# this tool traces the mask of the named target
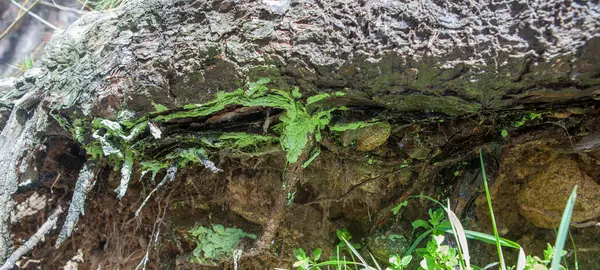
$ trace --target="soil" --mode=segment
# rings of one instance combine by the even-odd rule
[[[407,124],[389,119],[393,131],[384,143],[371,151],[360,152],[351,144],[345,147],[333,133],[325,135],[320,156],[303,171],[297,190],[286,209],[275,238],[270,246],[258,256],[244,257],[238,262],[243,269],[292,268],[294,247],[312,250],[318,247],[323,249],[323,259],[333,254],[337,242],[336,229],[348,228],[355,241],[364,245],[367,251],[375,237],[399,235],[412,242],[416,236],[409,222],[426,217],[428,209],[435,206],[426,201],[413,199],[399,217],[391,215],[390,208],[410,195],[428,195],[438,199],[450,198],[455,211],[462,219],[465,227],[491,233],[487,209],[483,201],[478,149],[483,149],[495,210],[503,237],[519,242],[530,253],[540,256],[547,243],[553,243],[555,233],[530,216],[522,204],[530,191],[521,187],[553,174],[582,176],[569,181],[588,181],[580,186],[581,206],[576,208],[575,222],[594,220],[599,210],[590,192],[596,192],[590,181],[597,181],[600,170],[597,160],[599,152],[574,153],[569,143],[584,133],[596,132],[593,128],[598,116],[590,115],[571,121],[548,119],[559,123],[573,123],[562,128],[555,125],[532,124],[516,130],[507,139],[500,136],[495,122],[483,116],[453,120],[443,123],[425,123]],[[148,269],[198,269],[187,260],[195,246],[187,231],[195,225],[221,224],[227,227],[235,227],[260,236],[269,219],[285,170],[285,154],[280,151],[263,157],[231,158],[224,152],[217,164],[224,172],[214,174],[197,166],[180,170],[175,181],[160,189],[143,209],[139,218],[134,213],[155,184],[134,174],[126,195],[120,202],[113,193],[119,182],[118,173],[108,164],[97,171],[97,184],[86,200],[86,215],[79,220],[77,232],[58,249],[52,248],[57,234],[52,234],[22,261],[29,262],[25,268],[59,269],[81,251],[84,258],[78,269],[134,269],[149,251]],[[50,199],[40,214],[27,217],[12,228],[16,239],[26,240],[44,221],[44,215],[59,204],[66,207],[70,201],[75,175],[66,175],[54,183],[38,187],[37,192]],[[579,266],[583,269],[596,263],[594,256],[600,243],[594,236],[600,233],[600,227],[572,228],[573,237],[578,249]],[[477,264],[482,265],[495,259],[494,246],[472,242]],[[233,269],[233,260],[218,261],[216,269]],[[427,155],[417,158],[411,157],[416,148],[428,148]],[[560,212],[561,199],[547,209],[538,210]],[[253,247],[253,240],[243,240],[239,248],[246,249]],[[32,191],[26,191],[18,194],[26,199]],[[150,243],[151,235],[160,235],[156,242]],[[68,146],[67,140],[53,147]],[[540,177],[527,177],[540,172]],[[511,251],[506,251],[509,257],[515,254]],[[571,252],[567,260],[573,261]],[[54,166],[47,161],[47,168]]]

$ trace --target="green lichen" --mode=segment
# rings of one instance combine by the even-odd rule
[[[244,232],[243,230],[236,228],[225,228],[223,225],[217,224],[211,227],[197,226],[189,230],[190,235],[197,245],[189,258],[189,262],[205,265],[215,265],[220,260],[224,260],[229,259],[238,244],[243,238],[247,237],[252,239],[256,239],[256,235]]]

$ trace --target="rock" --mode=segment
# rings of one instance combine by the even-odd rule
[[[354,130],[347,130],[341,133],[341,139],[344,146],[348,146],[352,143],[354,143],[357,151],[366,152],[371,151],[385,143],[389,137],[391,133],[391,124],[383,122],[379,123],[370,124],[364,127]]]
[[[397,234],[391,234],[387,235],[383,234],[376,234],[369,237],[366,242],[367,247],[376,259],[387,262],[391,255],[401,255],[405,253],[409,246],[407,239],[403,235]]]
[[[537,227],[550,229],[559,227],[558,226],[568,198],[574,186],[578,184],[578,192],[575,206],[572,217],[572,222],[583,222],[600,216],[600,186],[592,178],[580,171],[579,166],[577,161],[563,156],[552,161],[545,166],[544,169],[528,177],[530,179],[518,195],[519,212]]]
[[[577,155],[569,154],[559,151],[560,145],[553,139],[539,139],[518,144],[506,149],[502,155],[502,159],[497,177],[493,179],[493,175],[487,175],[491,184],[490,191],[499,230],[506,232],[512,231],[516,233],[528,231],[533,226],[540,228],[552,229],[558,226],[568,198],[574,186],[578,185],[577,198],[571,222],[581,222],[600,217],[600,187],[587,172],[580,169],[598,165],[594,163],[585,164]],[[484,196],[480,196],[476,201],[479,224],[485,227],[491,224],[489,218],[489,210]],[[529,225],[523,219],[530,221]]]

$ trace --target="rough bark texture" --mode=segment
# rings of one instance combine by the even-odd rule
[[[114,12],[87,14],[64,31],[57,33],[47,45],[43,56],[34,68],[15,81],[13,90],[5,96],[4,102],[14,109],[2,133],[2,150],[0,154],[1,220],[0,262],[10,254],[9,217],[14,204],[11,197],[19,184],[36,176],[27,159],[52,130],[45,126],[49,113],[88,119],[95,117],[117,119],[118,112],[129,111],[138,117],[154,110],[153,102],[172,108],[210,100],[217,91],[230,91],[260,77],[269,77],[275,86],[287,89],[297,85],[306,94],[340,91],[348,94],[338,102],[350,106],[360,106],[378,110],[404,119],[447,118],[487,112],[493,113],[516,109],[559,106],[575,102],[579,104],[595,103],[600,95],[600,8],[597,1],[495,1],[483,3],[464,1],[288,1],[133,0]]]

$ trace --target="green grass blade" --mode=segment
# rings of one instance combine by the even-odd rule
[[[368,265],[366,262],[353,246],[344,238],[342,236],[342,239],[346,244],[353,254],[357,256],[357,257],[365,268],[367,270],[376,270],[376,269]]]
[[[491,244],[495,244],[497,242],[495,236],[484,233],[468,230],[464,230],[466,237],[469,239],[477,240],[483,242]],[[503,246],[511,248],[518,249],[522,247],[517,243],[513,241],[503,238],[499,238],[500,245]],[[451,227],[441,226],[438,228],[448,233],[453,233]]]
[[[559,270],[560,266],[562,251],[564,247],[569,230],[570,222],[576,198],[577,185],[575,186],[568,200],[563,213],[560,224],[554,248],[554,254],[551,265],[551,270]]]
[[[434,231],[430,229],[419,236],[413,243],[409,248],[404,255],[404,256],[411,255],[419,244],[429,235]],[[451,233],[451,231],[453,230],[449,229]]]
[[[519,252],[517,266],[517,270],[524,270],[526,266],[526,256],[523,249],[521,248],[520,247]]]
[[[575,270],[577,270],[579,269],[578,266],[577,249],[573,238],[569,230],[569,235],[573,249],[574,259],[574,266]]]
[[[496,245],[500,263],[501,267],[502,270],[506,270],[506,264],[505,264],[503,255],[500,242],[500,239],[497,228],[493,211],[489,189],[487,182],[487,176],[486,178],[485,168],[482,155],[482,154],[481,150],[479,153],[483,179],[486,195],[486,197],[490,213],[491,220],[495,238],[496,240]]]
[[[458,218],[452,210],[450,210],[450,202],[448,199],[448,204],[447,208],[444,208],[448,216],[448,220],[450,221],[452,229],[453,230],[458,249],[464,263],[465,268],[468,270],[472,269],[470,262],[470,257],[468,245],[466,236],[463,227]],[[463,263],[461,260],[461,266]]]

